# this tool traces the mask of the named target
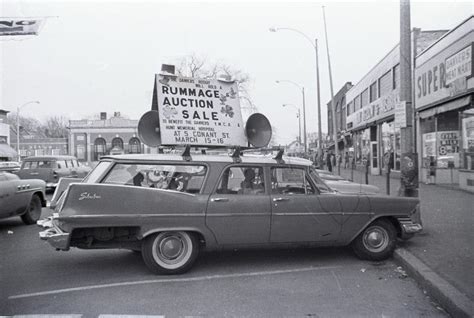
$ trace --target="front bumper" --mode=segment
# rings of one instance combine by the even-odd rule
[[[46,241],[53,247],[57,250],[61,250],[65,251],[69,250],[69,247],[71,234],[64,232],[57,226],[53,217],[49,217],[49,218],[37,221],[37,224],[41,227],[45,228],[45,230],[40,232],[39,235],[40,239]]]

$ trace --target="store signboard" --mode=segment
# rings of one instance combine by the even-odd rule
[[[423,134],[422,146],[423,148],[423,157],[437,156],[436,155],[436,133],[432,132],[434,133],[427,133]]]
[[[18,36],[33,35],[37,35],[40,27],[43,21],[42,19],[34,18],[0,18],[0,36]]]
[[[189,78],[177,76],[169,76],[157,75],[157,98],[160,123],[159,122],[162,145],[235,146],[247,146],[247,141],[245,135],[239,100],[237,83],[210,79]]]
[[[348,116],[347,121],[348,125],[350,124],[352,129],[355,129],[361,127],[378,120],[394,114],[395,110],[395,105],[399,103],[399,94],[398,90],[394,90],[389,94],[383,96]]]
[[[394,124],[395,128],[405,128],[407,125],[406,106],[406,102],[405,101],[401,101],[395,104],[395,113]]]
[[[469,45],[460,51],[450,57],[446,59],[445,65],[446,69],[446,84],[450,84],[459,79],[464,79],[472,74],[472,45]]]
[[[418,56],[416,59],[415,82],[415,105],[416,109],[423,108],[441,101],[461,95],[474,88],[473,67],[473,61],[472,56],[474,37],[474,17],[471,17],[450,32]]]

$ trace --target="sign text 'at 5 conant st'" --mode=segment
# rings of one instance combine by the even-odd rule
[[[167,76],[157,75],[157,95],[161,138],[163,146],[174,144],[178,145],[225,146],[246,146],[246,141],[239,100],[237,83],[208,79],[189,78],[177,76]]]

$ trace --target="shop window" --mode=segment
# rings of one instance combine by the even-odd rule
[[[136,154],[141,153],[141,143],[139,139],[135,137],[134,137],[130,139],[129,144],[129,152],[133,154]]]
[[[370,85],[370,101],[371,103],[377,99],[378,98],[377,93],[377,83],[375,82]]]
[[[360,95],[356,95],[358,96],[354,99],[354,111],[356,111],[360,109],[361,108],[360,99]]]
[[[474,109],[472,109],[461,113],[461,119],[462,145],[461,149],[463,161],[463,168],[469,170],[474,170]]]
[[[380,78],[378,82],[378,89],[379,97],[387,95],[392,91],[392,85],[393,87],[392,80],[392,75],[391,71],[389,71],[380,77]]]
[[[437,115],[436,117],[431,117],[426,119],[422,119],[420,123],[420,129],[422,137],[422,167],[427,168],[434,165],[437,169],[458,168],[460,167],[460,134],[458,114],[458,111],[453,111]]]
[[[123,140],[119,137],[117,137],[112,139],[112,148],[124,149],[123,148]]]
[[[353,112],[353,108],[354,102],[352,101],[347,105],[346,109],[347,115],[348,116]]]
[[[400,64],[397,64],[393,69],[393,73],[392,71],[393,76],[392,81],[393,85],[393,89],[397,89],[399,87],[400,83]]]
[[[102,156],[106,154],[106,143],[105,139],[101,138],[97,138],[94,142],[94,161],[98,161],[100,158]]]
[[[391,170],[400,170],[400,159],[401,155],[400,142],[400,129],[395,129],[394,122],[386,122],[381,125],[382,137],[382,149],[381,147],[383,158],[382,163],[382,167],[385,168],[387,160],[384,159],[389,159],[390,167]]]
[[[368,105],[369,101],[369,92],[368,88],[364,90],[361,94],[361,107],[363,107],[367,105]]]

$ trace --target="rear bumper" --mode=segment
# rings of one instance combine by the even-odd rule
[[[51,217],[36,222],[41,227],[45,228],[45,230],[40,232],[39,235],[40,239],[46,241],[53,247],[57,250],[61,250],[65,251],[69,250],[69,247],[71,234],[64,232],[55,224],[55,220]]]
[[[412,219],[408,218],[398,218],[399,223],[401,228],[401,237],[402,239],[406,239],[410,238],[415,234],[421,232],[423,229],[423,227],[420,219],[420,222],[413,221]]]

